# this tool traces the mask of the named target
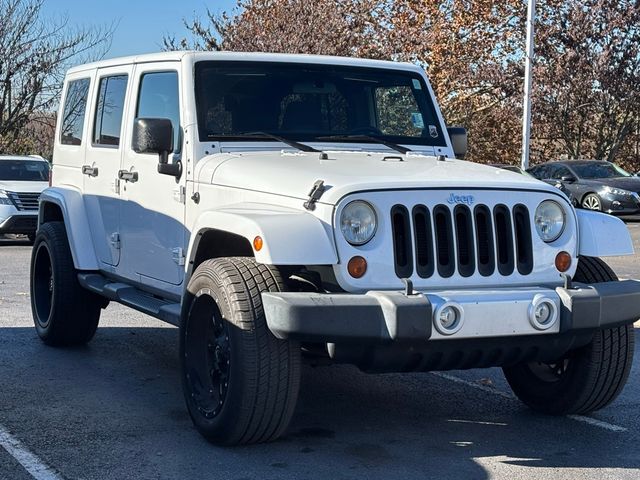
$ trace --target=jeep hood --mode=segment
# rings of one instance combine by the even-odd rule
[[[319,153],[275,151],[241,153],[219,153],[204,158],[197,164],[196,177],[199,182],[282,195],[306,200],[315,181],[323,180],[327,189],[319,202],[333,204],[349,193],[365,190],[385,190],[423,188],[463,189],[467,188],[524,189],[544,190],[558,192],[555,188],[535,179],[505,170],[453,159],[441,161],[434,157],[412,153],[401,155],[394,152],[387,153],[332,151],[326,152],[328,159],[323,159]]]

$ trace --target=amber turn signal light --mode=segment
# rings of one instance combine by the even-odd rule
[[[364,257],[358,256],[353,256],[349,261],[347,267],[349,273],[352,277],[357,279],[362,277],[366,273],[367,269],[367,263]]]
[[[256,236],[253,241],[253,246],[255,250],[256,251],[260,251],[263,247],[264,243],[262,237],[258,236]]]
[[[555,259],[555,265],[558,271],[562,273],[566,272],[570,268],[572,261],[570,254],[564,251],[558,253]]]

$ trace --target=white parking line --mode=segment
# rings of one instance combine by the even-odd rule
[[[36,456],[32,453],[17,439],[13,436],[0,424],[0,445],[36,480],[62,480],[62,478],[52,469],[44,463]]]
[[[626,432],[627,430],[626,428],[598,420],[593,418],[580,415],[568,415],[567,418],[568,418],[595,426],[612,431],[617,432]]]
[[[483,385],[465,380],[449,374],[441,372],[429,372],[432,374],[450,381],[468,386],[495,395],[512,400],[517,400],[516,396],[510,393],[505,392]],[[617,425],[602,421],[593,418],[580,415],[567,415],[566,418],[567,418],[594,426],[615,432],[627,432],[626,428]]]

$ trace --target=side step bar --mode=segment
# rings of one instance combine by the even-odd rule
[[[98,273],[79,273],[78,276],[79,283],[85,288],[108,299],[122,304],[176,326],[179,326],[181,308],[180,303],[176,303],[160,298],[127,284],[111,280]]]

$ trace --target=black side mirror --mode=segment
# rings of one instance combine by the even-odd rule
[[[451,141],[455,156],[460,159],[464,159],[467,152],[467,130],[463,127],[448,127],[447,130]]]
[[[136,118],[134,122],[132,145],[133,150],[137,153],[155,153],[159,155],[158,172],[162,174],[174,176],[180,178],[182,171],[182,162],[168,163],[168,156],[173,150],[173,129],[171,121],[165,118]]]
[[[561,176],[561,181],[567,183],[574,183],[576,180],[577,179],[573,176],[571,175]]]

